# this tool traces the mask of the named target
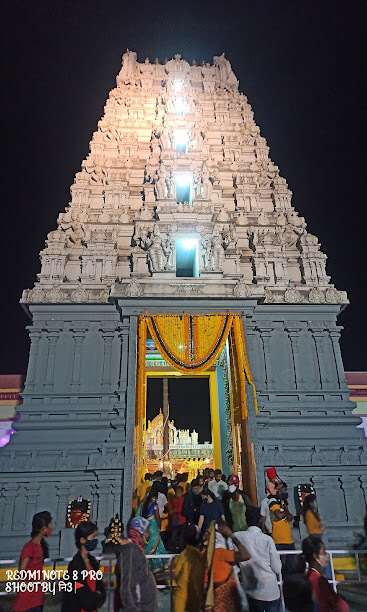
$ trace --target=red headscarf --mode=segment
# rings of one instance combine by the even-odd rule
[[[130,522],[128,529],[128,535],[129,539],[137,545],[142,552],[144,552],[144,548],[145,544],[143,534],[145,530],[149,524],[149,521],[143,517],[134,517]]]
[[[142,535],[138,530],[134,528],[130,528],[128,534],[129,539],[137,545],[142,552],[144,552],[144,547],[145,545],[144,540]]]

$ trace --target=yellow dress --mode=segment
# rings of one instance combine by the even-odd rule
[[[174,563],[175,579],[177,586],[174,599],[174,612],[196,612],[201,609],[203,593],[204,575],[204,567],[202,555],[195,547],[188,545],[182,553],[176,557]]]

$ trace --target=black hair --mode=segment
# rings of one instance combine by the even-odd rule
[[[222,474],[222,470],[220,469],[215,469],[214,472],[215,476],[216,475]]]
[[[314,608],[314,603],[312,597],[312,587],[307,577],[303,574],[293,574],[285,576],[283,584],[283,592],[285,607],[290,612],[313,612]]]
[[[165,484],[160,481],[155,481],[152,486],[149,492],[152,496],[153,495],[158,498],[158,493],[164,493],[164,491],[166,488],[168,493],[168,485],[164,486],[164,485]]]
[[[33,538],[37,536],[40,532],[43,527],[47,527],[52,521],[51,513],[47,511],[41,511],[43,512],[36,513],[33,517],[32,522],[32,526],[31,537]],[[43,553],[43,557],[47,558],[49,554],[49,548],[45,538],[41,538],[41,545]]]
[[[163,476],[161,481],[160,484],[160,492],[164,494],[167,498],[168,490],[168,478],[165,476]]]
[[[163,472],[160,470],[156,470],[158,471],[154,472],[153,477],[156,478],[161,478],[163,476]]]
[[[247,525],[250,527],[251,526],[258,526],[261,516],[259,507],[252,506],[248,506],[245,513]]]
[[[197,533],[196,526],[194,525],[185,525],[184,530],[184,539],[185,545],[188,545],[195,546],[197,542]]]
[[[211,497],[213,500],[213,502],[216,498],[214,494],[206,487],[205,487],[202,492],[202,495]]]
[[[181,490],[183,493],[183,487],[179,485],[176,487],[176,493],[177,491],[177,490]]]
[[[314,555],[318,556],[320,554],[321,548],[323,544],[322,540],[316,535],[310,535],[302,541],[302,553],[299,560],[299,571],[304,572],[306,567],[306,563],[310,563],[314,561]]]
[[[302,508],[303,516],[305,517],[307,511],[309,510],[315,515],[317,514],[311,506],[311,505],[316,499],[316,495],[314,494],[309,494],[305,497]]]
[[[153,497],[157,498],[158,494],[158,490],[154,487],[154,483],[143,503],[141,509],[141,515],[143,518],[147,518],[148,514],[148,509]]]
[[[75,528],[75,540],[76,546],[79,550],[82,545],[80,541],[82,538],[87,539],[91,535],[99,530],[96,524],[90,521],[83,521]]]
[[[144,480],[147,481],[151,479],[151,475],[150,473],[146,473],[144,477]]]
[[[194,479],[191,482],[191,490],[194,487],[200,486],[199,485],[199,477]]]

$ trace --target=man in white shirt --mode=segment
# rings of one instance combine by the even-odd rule
[[[208,486],[209,490],[214,494],[217,499],[222,500],[222,498],[224,491],[228,490],[228,486],[226,482],[222,480],[222,472],[219,468],[214,471],[214,479],[208,482]]]
[[[266,487],[266,493],[267,497],[262,500],[260,507],[261,521],[260,526],[263,532],[268,533],[270,536],[272,532],[272,525],[270,516],[269,503],[269,498],[271,495],[275,495],[276,491],[276,486],[272,481],[268,481]]]
[[[250,561],[243,562],[243,565],[251,566],[258,579],[258,589],[247,592],[250,612],[280,612],[280,592],[278,584],[278,577],[281,573],[281,563],[280,556],[271,537],[263,533],[259,525],[261,520],[260,508],[250,506],[246,510],[246,518],[248,530],[235,533],[236,538],[244,545],[251,555]]]

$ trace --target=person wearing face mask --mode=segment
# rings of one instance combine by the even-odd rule
[[[269,497],[269,512],[272,525],[272,536],[278,551],[287,550],[294,551],[295,547],[291,531],[291,522],[294,516],[289,512],[287,500],[288,496],[286,483],[282,481],[276,485],[276,493]],[[281,555],[282,567],[282,576],[296,572],[297,560],[295,555]]]
[[[348,612],[349,606],[341,596],[334,591],[331,585],[327,580],[324,574],[324,569],[329,565],[329,556],[326,552],[323,542],[316,535],[310,535],[302,542],[301,569],[305,570],[306,562],[308,566],[307,576],[312,587],[314,604],[317,608],[318,612]]]
[[[101,607],[105,600],[105,588],[102,580],[96,579],[94,574],[99,570],[99,563],[91,553],[95,550],[98,544],[98,529],[95,523],[88,521],[84,521],[79,524],[75,530],[75,541],[78,551],[68,566],[68,571],[69,579],[73,586],[72,592],[64,592],[62,606],[62,612],[96,612],[97,608]],[[75,588],[76,581],[82,586]],[[87,569],[88,575],[83,574]]]
[[[269,480],[266,485],[266,496],[261,502],[260,508],[261,520],[260,527],[265,534],[271,535],[272,531],[272,525],[270,517],[269,504],[269,499],[276,494],[276,485],[274,480]]]
[[[309,535],[314,535],[321,540],[323,539],[323,534],[326,526],[322,524],[318,510],[316,495],[310,494],[306,496],[304,501],[302,510],[305,524]],[[329,581],[332,577],[331,563],[325,569],[325,576]]]
[[[148,612],[155,612],[157,608],[157,592],[156,583],[152,573],[149,569],[145,554],[144,549],[150,537],[150,525],[149,520],[143,517],[135,517],[129,521],[127,528],[127,539],[120,539],[120,551],[118,555],[115,570],[117,587],[116,588],[114,606],[115,612],[121,609],[125,612],[141,611]]]
[[[325,529],[325,527],[321,522],[320,516],[318,512],[318,507],[317,502],[316,495],[310,494],[306,496],[304,501],[302,510],[305,524],[309,535],[317,535],[321,538]]]
[[[31,540],[25,544],[22,550],[18,567],[19,571],[24,570],[28,572],[32,572],[36,571],[40,572],[40,580],[42,580],[42,576],[44,560],[48,557],[49,553],[48,545],[45,539],[51,534],[52,528],[52,519],[51,515],[47,510],[33,515],[32,524]],[[19,592],[13,607],[13,612],[42,612],[43,608],[44,596],[40,585],[31,592]]]

